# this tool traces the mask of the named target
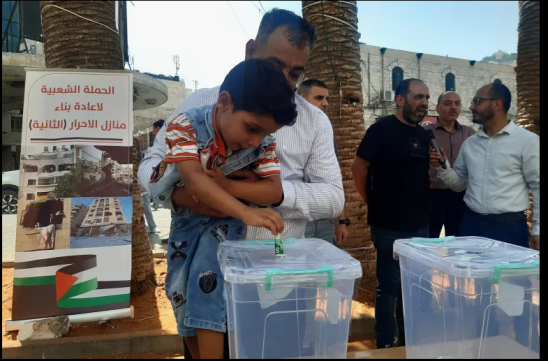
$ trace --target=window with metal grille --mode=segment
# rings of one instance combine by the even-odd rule
[[[455,79],[455,75],[451,73],[448,73],[445,78],[445,90],[448,91],[456,91]]]
[[[404,73],[403,69],[399,67],[395,67],[392,71],[392,90],[395,91],[400,84],[404,79]]]

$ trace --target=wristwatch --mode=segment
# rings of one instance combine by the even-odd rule
[[[339,219],[339,224],[342,225],[346,225],[347,227],[351,225],[351,223],[349,219],[347,217],[346,219],[340,220]]]

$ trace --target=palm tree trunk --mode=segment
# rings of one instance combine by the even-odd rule
[[[144,208],[141,195],[141,189],[138,181],[139,155],[141,148],[139,139],[134,136],[133,159],[133,208],[132,231],[132,268],[131,291],[132,295],[140,295],[157,286],[156,275],[154,268],[154,262],[145,226],[144,212]]]
[[[42,26],[43,30],[45,59],[47,68],[71,68],[123,70],[123,61],[119,37],[116,32],[115,1],[41,1]],[[132,231],[132,271],[131,290],[132,294],[142,294],[156,285],[154,263],[145,228],[144,211],[137,179],[138,165],[138,151],[134,148],[133,152],[134,160],[133,210]],[[82,19],[76,15],[81,16],[89,20]]]
[[[367,210],[365,205],[354,186],[351,168],[355,154],[365,132],[363,109],[361,61],[359,42],[360,35],[357,30],[358,22],[356,1],[302,1],[303,17],[316,28],[318,35],[318,44],[311,52],[305,73],[306,79],[318,79],[322,81],[328,86],[330,93],[330,104],[328,115],[333,127],[339,151],[339,159],[345,191],[345,213],[351,220],[349,243],[349,248],[371,246],[369,227],[367,225]],[[357,257],[363,260],[375,260],[374,250],[366,250]],[[374,263],[366,263],[370,265],[364,274],[366,278],[374,275]]]
[[[540,135],[540,2],[536,1],[519,1],[520,15],[520,19],[518,29],[518,36],[517,85],[519,116],[518,124],[526,129],[536,133]]]
[[[536,1],[519,1],[520,17],[518,31],[518,44],[517,77],[518,108],[519,114],[518,125],[524,128],[540,135],[540,2]],[[528,218],[530,229],[533,227],[533,211],[528,211]],[[533,207],[532,194],[531,197],[531,210]]]
[[[110,69],[119,70],[123,69],[123,61],[118,34],[109,29],[116,30],[115,11],[114,1],[100,1],[96,2],[84,1],[41,1],[42,23],[44,38],[44,49],[47,68],[71,68]],[[105,27],[81,18],[73,14],[76,14],[104,25]]]

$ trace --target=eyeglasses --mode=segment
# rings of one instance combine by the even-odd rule
[[[471,102],[472,104],[477,106],[481,104],[484,101],[492,101],[499,100],[501,99],[489,98],[474,97]]]

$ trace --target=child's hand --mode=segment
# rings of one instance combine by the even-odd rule
[[[225,190],[227,191],[230,180],[226,178],[221,169],[219,168],[214,169],[216,170],[210,170],[204,169],[203,172],[215,181],[219,186]]]
[[[263,227],[269,229],[273,235],[277,235],[282,233],[284,229],[284,222],[280,215],[276,212],[270,209],[262,208],[248,208],[242,218],[242,220],[246,225],[256,227]]]

